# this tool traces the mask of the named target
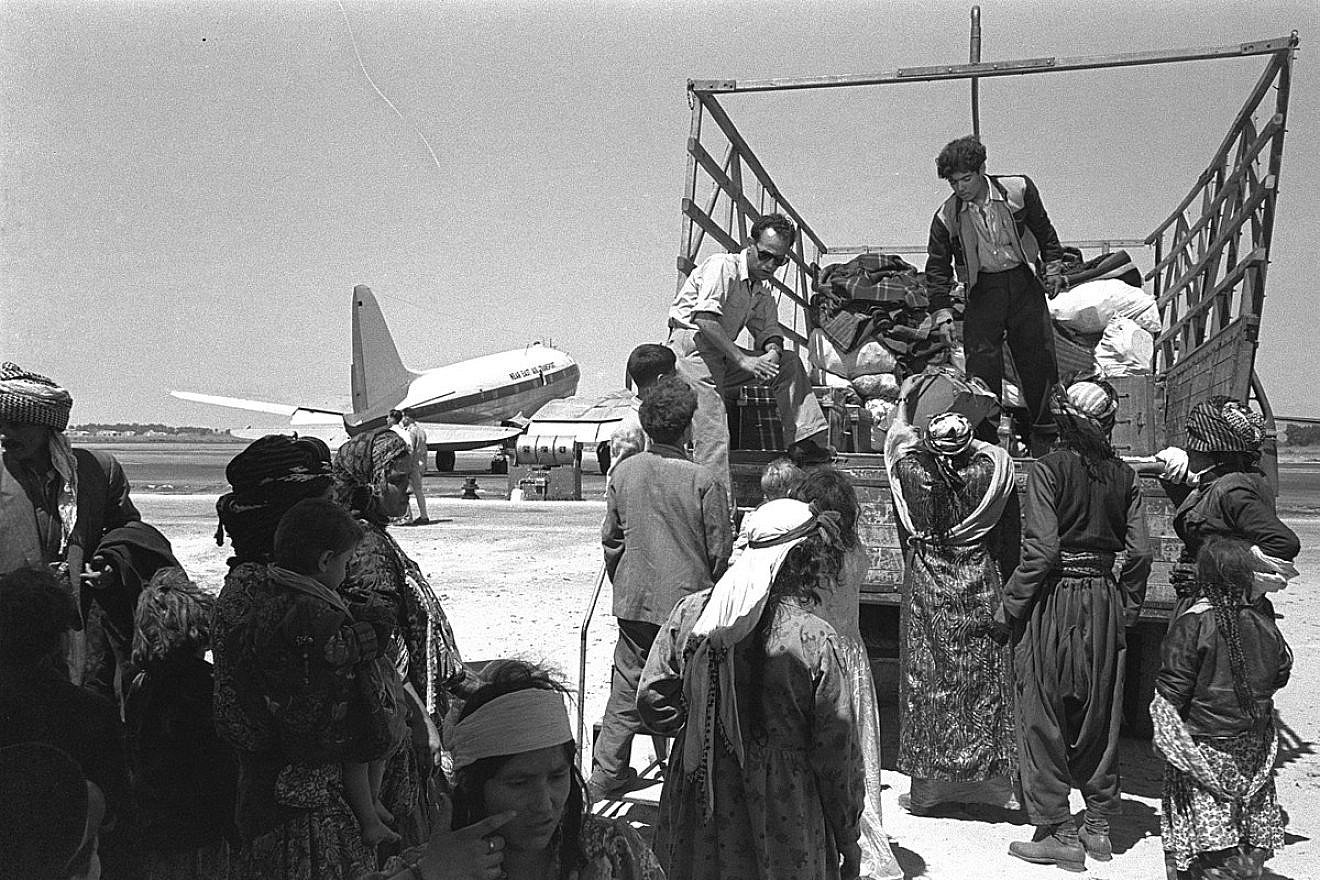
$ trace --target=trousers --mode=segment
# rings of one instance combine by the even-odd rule
[[[1120,802],[1118,743],[1125,669],[1126,639],[1122,601],[1111,576],[1050,579],[1035,600],[1015,648],[1019,768],[1025,807],[1030,820],[1037,825],[1056,824],[1070,819],[1069,793],[1073,784],[1081,790],[1088,810],[1104,817],[1118,813]]]
[[[412,462],[409,482],[411,495],[416,502],[419,518],[428,519],[423,479],[426,464],[425,453],[421,457],[415,458]]]
[[[649,622],[617,619],[619,633],[615,648],[611,678],[611,689],[603,716],[601,730],[593,748],[592,779],[606,788],[626,777],[631,761],[632,740],[643,728],[636,706],[638,682],[651,646],[659,632],[660,626]]]
[[[968,295],[964,315],[963,333],[967,372],[973,376],[982,379],[1001,400],[1004,373],[1003,350],[1005,338],[1022,384],[1021,393],[1035,423],[1049,423],[1046,396],[1049,389],[1058,379],[1053,343],[1053,332],[1043,287],[1029,267],[1022,265],[1003,272],[981,272]]]
[[[730,362],[703,339],[698,331],[676,328],[671,330],[667,344],[676,354],[676,370],[696,392],[698,404],[692,423],[694,461],[707,467],[726,489],[730,488],[728,419],[725,398],[743,385],[758,381],[753,374]],[[773,388],[784,429],[785,442],[789,444],[826,432],[828,425],[801,361],[794,352],[784,351],[777,375],[769,384]]]

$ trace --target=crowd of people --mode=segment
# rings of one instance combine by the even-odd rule
[[[638,346],[627,363],[639,406],[614,435],[601,540],[618,630],[607,705],[587,778],[579,771],[564,690],[547,668],[514,659],[468,668],[432,584],[389,532],[414,497],[426,522],[420,479],[426,432],[403,415],[332,450],[316,439],[273,434],[251,443],[228,464],[215,541],[230,544],[228,571],[216,596],[192,583],[161,532],[142,522],[114,457],[72,449],[65,432],[73,399],[51,379],[7,363],[0,375],[0,878],[438,880],[466,878],[670,880],[894,880],[904,876],[882,818],[880,717],[858,602],[872,559],[858,532],[864,514],[849,476],[831,465],[824,420],[797,356],[787,353],[766,283],[795,243],[793,224],[773,214],[753,224],[748,247],[697,266],[673,303],[668,344]],[[989,821],[1021,809],[1037,831],[1007,847],[1012,856],[1073,871],[1113,857],[1108,825],[1121,799],[1118,755],[1127,632],[1141,610],[1152,561],[1139,478],[1109,444],[1119,397],[1100,379],[1058,384],[1048,363],[1032,380],[1034,439],[1049,438],[1018,496],[1013,458],[964,412],[916,417],[919,375],[904,383],[883,453],[904,552],[897,768],[912,779],[899,804],[915,817],[964,810]],[[1296,575],[1297,537],[1278,517],[1259,461],[1263,422],[1243,404],[1216,396],[1190,410],[1186,447],[1159,454],[1185,552],[1172,577],[1178,593],[1151,708],[1157,746],[1166,759],[1161,835],[1171,877],[1254,878],[1284,839],[1272,774],[1277,747],[1272,699],[1292,668],[1268,595]],[[932,255],[949,275],[956,263],[983,310],[968,367],[995,374],[1005,332],[1014,351],[1036,344],[1018,304],[1054,289],[1029,269],[1058,244],[1030,179],[985,177],[983,148],[960,140],[941,153],[940,172],[955,190],[932,226]],[[755,380],[776,389],[792,454],[765,467],[762,503],[734,522],[724,398],[732,387]],[[638,734],[669,741],[653,846],[626,823],[591,812],[636,785],[630,746]],[[1069,811],[1073,787],[1086,803],[1079,822]],[[734,345],[743,329],[753,333],[755,351]]]

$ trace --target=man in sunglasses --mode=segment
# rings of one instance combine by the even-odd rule
[[[787,261],[796,239],[796,228],[781,214],[769,214],[754,222],[750,235],[751,243],[739,253],[715,254],[698,264],[681,287],[669,311],[669,345],[677,356],[677,371],[696,390],[699,404],[692,424],[695,461],[709,467],[726,489],[730,486],[728,453],[729,439],[725,399],[743,385],[754,382],[770,384],[774,391],[790,450],[804,461],[828,460],[829,452],[823,445],[828,426],[799,357],[784,349],[777,305],[769,281]],[[744,349],[735,343],[744,329],[751,334],[753,349]]]
[[[950,297],[955,271],[967,288],[963,328],[967,373],[983,380],[996,396],[1001,396],[1004,370],[1003,349],[1005,339],[1022,384],[1021,389],[1032,420],[1033,451],[1045,448],[1056,432],[1046,404],[1047,391],[1058,380],[1052,329],[1046,300],[1055,296],[1063,286],[1061,245],[1034,183],[1026,176],[989,176],[985,174],[986,149],[975,135],[948,142],[936,159],[937,173],[954,191],[936,213],[931,224],[926,271],[930,303],[937,329],[951,343],[954,331]],[[1044,266],[1043,283],[1037,272]]]

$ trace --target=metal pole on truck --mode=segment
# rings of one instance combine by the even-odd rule
[[[980,5],[972,6],[971,13],[970,62],[974,64],[980,63],[982,38],[980,17],[981,11]],[[979,109],[979,79],[974,77],[970,79],[973,134],[979,138],[980,134]]]
[[[580,772],[582,768],[582,759],[586,749],[585,728],[585,707],[587,664],[587,646],[589,629],[606,577],[606,566],[602,563],[598,573],[590,604],[580,626],[580,645],[579,684],[577,698],[577,761]]]

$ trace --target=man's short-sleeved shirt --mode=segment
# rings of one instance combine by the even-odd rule
[[[745,327],[752,333],[756,347],[760,348],[767,339],[782,335],[778,320],[778,307],[767,283],[752,281],[748,273],[745,250],[737,253],[716,254],[707,258],[693,270],[676,296],[669,312],[669,328],[697,330],[694,317],[699,311],[719,315],[721,326],[730,340],[736,340]]]
[[[407,428],[408,441],[414,457],[421,458],[425,458],[427,451],[427,435],[424,427],[414,420]]]

